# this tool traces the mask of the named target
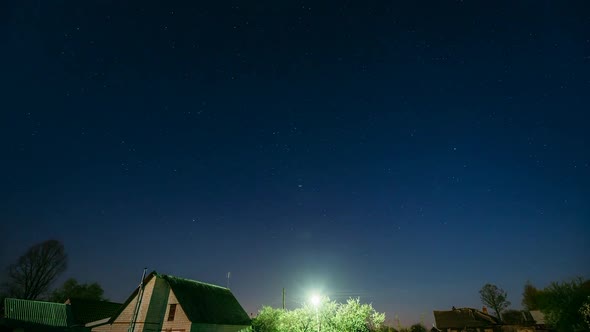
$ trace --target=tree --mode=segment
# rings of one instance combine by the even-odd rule
[[[66,280],[63,285],[59,288],[54,290],[50,298],[50,301],[63,303],[68,299],[73,298],[104,301],[107,300],[103,297],[104,291],[98,283],[84,284],[79,284],[75,278],[71,278]]]
[[[269,306],[263,306],[256,318],[252,322],[252,326],[254,331],[261,332],[279,332],[279,323],[281,319],[285,312],[285,310],[279,309],[275,309]]]
[[[541,310],[544,314],[546,323],[559,331],[573,331],[583,329],[585,324],[583,314],[580,310],[590,295],[590,280],[584,281],[580,278],[571,281],[558,283],[554,282],[544,289],[539,301]]]
[[[539,303],[541,296],[542,290],[539,290],[530,283],[528,280],[524,287],[522,305],[526,310],[540,310],[540,303]]]
[[[425,326],[419,323],[416,323],[410,327],[410,331],[413,332],[427,332],[427,330]]]
[[[580,309],[580,312],[589,329],[590,329],[590,296],[588,296],[587,300],[582,306]]]
[[[9,265],[8,271],[7,295],[11,297],[34,300],[39,298],[47,292],[52,284],[60,274],[66,270],[67,266],[67,256],[63,244],[56,240],[49,240],[30,247],[25,254],[20,257],[16,263]]]
[[[495,285],[489,284],[485,284],[479,292],[481,300],[483,304],[488,306],[494,310],[498,319],[502,320],[501,314],[503,310],[510,306],[511,302],[507,301],[507,293],[503,289],[499,288]]]
[[[305,304],[300,308],[293,310],[274,309],[270,307],[263,307],[259,314],[253,321],[252,325],[255,332],[281,332],[285,331],[294,332],[314,332],[320,330],[323,332],[338,332],[347,331],[362,332],[379,331],[385,319],[385,314],[376,312],[370,304],[361,304],[359,299],[349,299],[345,304],[337,303],[324,297],[319,305],[315,306]]]
[[[385,320],[385,314],[376,312],[373,308],[371,304],[361,304],[360,299],[349,299],[346,304],[340,304],[337,309],[334,319],[334,325],[335,331],[375,331],[379,329]]]

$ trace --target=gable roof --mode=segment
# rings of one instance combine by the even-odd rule
[[[541,311],[537,310],[533,310],[529,312],[531,313],[530,314],[537,325],[545,325],[545,319],[544,315]]]
[[[67,301],[66,304],[70,304],[73,318],[76,323],[84,325],[84,324],[112,317],[119,309],[123,304],[105,301],[103,301],[73,298]]]
[[[448,311],[433,311],[437,328],[441,329],[448,328],[478,327],[486,327],[496,325],[498,324],[497,319],[492,316],[475,309],[469,308],[460,308]]]
[[[175,295],[180,305],[190,321],[194,323],[233,325],[250,325],[250,319],[245,311],[228,288],[183,278],[167,275],[160,274],[153,270],[143,281],[144,288],[154,277],[164,279]],[[125,302],[111,318],[109,323],[112,323],[131,302],[137,295],[139,291],[138,286]]]
[[[228,288],[187,279],[166,275],[159,276],[167,281],[190,321],[194,323],[237,325],[250,325],[250,319],[245,311]]]

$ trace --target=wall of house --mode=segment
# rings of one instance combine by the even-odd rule
[[[511,325],[505,325],[507,326],[502,326],[502,332],[535,332],[535,328],[531,326],[527,327],[523,326]]]
[[[169,293],[167,301],[167,306],[162,327],[162,331],[173,332],[191,332],[191,323],[183,309],[180,305],[172,289]],[[175,313],[174,320],[168,321],[171,304],[177,304]]]
[[[495,327],[497,328],[467,328],[467,331],[472,332],[502,332],[500,327]],[[463,328],[448,328],[444,329],[444,328],[440,330],[444,332],[461,332],[466,330]]]
[[[154,286],[145,320],[143,332],[158,332],[162,331],[165,314],[167,311],[169,294],[171,293],[170,287],[166,281],[160,278],[157,278]]]
[[[249,326],[227,325],[200,324],[192,324],[191,331],[189,332],[239,332],[244,330],[248,328]]]
[[[94,332],[127,332],[131,321],[131,319],[138,299],[136,295],[123,310],[117,319],[113,323],[112,325],[109,324],[96,327],[91,330]],[[145,286],[144,291],[138,316],[136,322],[135,332],[139,332],[144,330],[145,320],[147,315],[150,302],[154,289],[154,287],[158,278],[154,277]]]

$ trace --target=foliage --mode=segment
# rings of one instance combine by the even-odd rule
[[[589,329],[590,327],[590,296],[588,296],[586,303],[584,303],[580,309],[580,312],[583,318],[586,323]]]
[[[335,317],[335,326],[337,327],[336,331],[374,331],[378,329],[385,320],[385,314],[376,312],[370,304],[361,304],[359,298],[355,299],[349,299],[346,304],[339,306]]]
[[[481,300],[483,304],[488,306],[494,310],[498,319],[502,319],[501,315],[502,311],[509,307],[511,303],[507,299],[507,293],[502,289],[492,284],[485,284],[479,292]]]
[[[264,306],[259,312],[258,316],[252,321],[252,326],[255,331],[262,332],[279,332],[279,324],[281,319],[285,312],[285,310],[279,309],[275,309],[268,306]]]
[[[570,331],[582,329],[585,323],[583,314],[580,310],[590,294],[590,280],[584,282],[579,278],[568,282],[564,282],[560,283],[554,282],[544,289],[539,299],[541,311],[544,313],[546,323],[554,328],[558,331]]]
[[[51,285],[57,278],[60,274],[64,272],[67,266],[67,256],[63,244],[56,240],[50,240],[37,244],[28,249],[24,255],[20,256],[16,263],[12,264],[8,267],[8,281],[6,285],[7,293],[6,295],[11,297],[34,300],[39,299],[48,291]]]
[[[416,323],[410,327],[410,332],[427,332],[427,330],[425,326],[419,323]]]
[[[361,304],[359,299],[349,299],[345,304],[337,303],[326,298],[316,307],[307,304],[300,308],[293,310],[289,310],[275,309],[267,306],[263,307],[259,314],[253,321],[253,330],[259,332],[313,332],[319,329],[323,332],[362,332],[379,331],[385,319],[385,314],[376,312],[370,304]]]
[[[75,278],[71,278],[66,280],[62,286],[58,289],[54,290],[50,298],[50,301],[63,303],[68,299],[72,298],[103,301],[107,299],[103,298],[104,291],[98,283],[84,284],[79,284]]]
[[[524,287],[522,305],[526,310],[540,310],[540,305],[539,301],[541,296],[542,290],[539,290],[530,283],[528,280]]]

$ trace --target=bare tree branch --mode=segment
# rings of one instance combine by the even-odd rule
[[[501,314],[511,303],[507,299],[507,293],[503,289],[499,288],[495,285],[489,284],[485,284],[479,292],[481,300],[483,304],[488,306],[495,311],[496,315],[498,319],[502,320]]]
[[[26,299],[39,299],[42,295],[48,291],[50,286],[61,273],[64,272],[67,266],[67,256],[63,244],[56,240],[49,240],[33,246],[13,264],[8,267],[8,275],[9,279],[8,286],[8,296]]]

